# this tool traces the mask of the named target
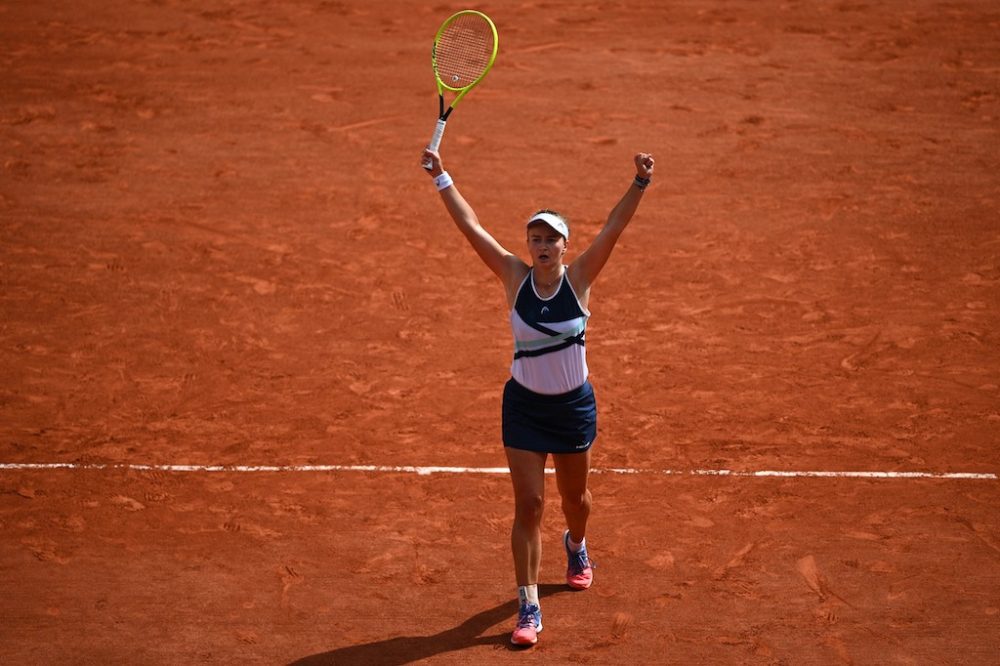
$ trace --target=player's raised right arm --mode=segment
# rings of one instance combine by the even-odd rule
[[[437,151],[426,149],[421,158],[422,165],[430,163],[431,167],[428,171],[438,188],[443,202],[453,220],[481,259],[508,287],[522,271],[523,262],[515,255],[504,248],[481,225],[475,212],[458,190],[452,181],[450,176],[443,168],[440,156]]]

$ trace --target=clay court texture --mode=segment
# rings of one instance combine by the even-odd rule
[[[697,664],[997,664],[1000,645],[1000,6],[995,1],[493,2],[481,6],[501,32],[498,64],[452,115],[441,149],[448,169],[491,233],[523,257],[525,217],[540,206],[559,209],[572,220],[571,258],[589,243],[632,178],[635,151],[656,154],[655,180],[593,291],[587,343],[600,412],[588,543],[598,566],[593,589],[572,594],[563,583],[562,523],[554,478],[549,477],[541,588],[545,630],[532,651],[510,650],[516,593],[508,541],[513,499],[500,440],[500,399],[512,352],[503,289],[455,229],[419,162],[438,112],[429,49],[437,25],[462,5],[418,1],[89,1],[0,3],[0,662],[7,664]]]

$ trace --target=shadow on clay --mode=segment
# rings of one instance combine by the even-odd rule
[[[480,645],[492,645],[497,649],[524,650],[510,643],[510,630],[491,635],[480,635],[486,630],[508,618],[513,618],[517,611],[517,600],[513,600],[483,611],[469,618],[456,627],[429,636],[404,636],[358,645],[349,646],[305,657],[293,662],[288,666],[318,666],[338,664],[376,664],[390,666],[408,664],[449,652],[456,651]],[[563,584],[539,584],[539,597],[543,598],[562,593],[573,593]]]

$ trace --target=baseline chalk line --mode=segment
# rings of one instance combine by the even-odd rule
[[[182,473],[200,472],[213,473],[303,473],[348,472],[405,473],[424,476],[436,474],[476,474],[495,475],[510,474],[507,467],[410,466],[372,465],[195,465],[104,463],[0,463],[0,471],[33,470],[97,470],[152,471]],[[704,476],[770,478],[840,478],[875,479],[998,480],[998,475],[993,473],[954,472],[944,473],[921,471],[801,471],[787,470],[669,469],[596,468],[590,471],[594,474],[645,475],[666,476]],[[554,474],[554,469],[546,468],[546,474]]]

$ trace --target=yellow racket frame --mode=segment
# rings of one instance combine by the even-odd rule
[[[450,105],[453,109],[466,93],[478,84],[492,68],[498,52],[498,34],[495,24],[485,13],[475,10],[462,10],[449,17],[442,23],[435,36],[432,48],[432,66],[438,86],[439,94],[443,95],[444,90],[459,93]],[[463,87],[454,87],[449,85],[439,77],[437,66],[436,48],[444,31],[459,17],[465,15],[474,15],[483,18],[491,29],[493,37],[493,49],[487,65],[478,78]]]
[[[432,47],[432,66],[439,94],[439,117],[433,136],[427,148],[435,151],[439,148],[448,117],[451,112],[469,91],[481,82],[492,68],[497,56],[499,43],[498,34],[495,24],[485,13],[475,10],[462,10],[448,17],[442,24],[435,35]],[[445,30],[458,18],[467,15],[475,15],[486,21],[492,31],[493,39],[493,49],[487,65],[479,76],[472,82],[462,87],[453,87],[441,79],[438,72],[436,51],[440,39]],[[446,110],[444,104],[444,94],[446,90],[457,94]],[[425,168],[429,168],[429,164],[425,162]]]

